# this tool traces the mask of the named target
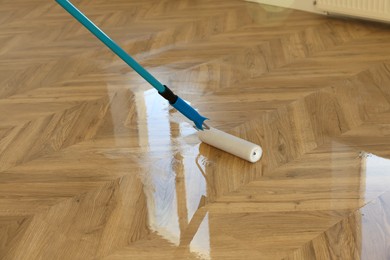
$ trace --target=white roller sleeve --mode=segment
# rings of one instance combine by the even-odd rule
[[[237,137],[226,133],[214,128],[210,127],[210,129],[205,129],[202,131],[198,131],[198,136],[202,142],[206,143],[219,149],[239,157],[253,163],[258,161],[262,155],[262,148],[258,145]]]

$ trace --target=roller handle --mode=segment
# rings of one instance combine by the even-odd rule
[[[168,100],[170,104],[174,107],[181,113],[189,119],[193,121],[198,129],[203,130],[203,123],[206,118],[202,116],[193,108],[176,95],[168,88],[162,84],[119,46],[98,27],[90,20],[79,10],[71,3],[67,0],[55,0],[61,6],[68,12],[85,27],[102,42],[117,55],[127,64],[133,69],[156,89],[161,96]]]
[[[183,100],[179,97],[178,97],[177,101],[173,104],[171,105],[175,108],[181,113],[189,119],[193,121],[195,125],[198,129],[203,130],[203,125],[204,121],[208,118],[206,118],[201,115],[193,108]]]
[[[159,94],[167,100],[168,100],[170,104],[182,114],[189,119],[194,122],[195,125],[198,129],[203,130],[203,125],[204,121],[208,118],[206,118],[199,114],[196,110],[183,100],[172,92],[168,87],[164,85],[165,90],[161,93],[159,91]]]

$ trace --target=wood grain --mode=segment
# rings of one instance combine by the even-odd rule
[[[252,164],[199,142],[193,127],[173,109],[144,81],[55,3],[41,0],[0,0],[0,259],[389,259],[390,148],[390,29],[388,25],[327,17],[286,9],[272,10],[263,5],[237,0],[148,0],[76,1],[76,5],[153,74],[210,119],[210,125],[262,145],[265,154],[260,162]]]

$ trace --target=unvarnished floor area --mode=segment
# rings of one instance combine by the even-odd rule
[[[83,28],[53,1],[33,0],[0,0],[0,259],[307,259],[390,259],[390,26],[380,24],[331,18],[235,0],[78,0],[74,3],[153,74],[210,119],[210,125],[262,145],[265,154],[260,162],[251,164],[199,142],[191,125],[156,94],[154,90]]]

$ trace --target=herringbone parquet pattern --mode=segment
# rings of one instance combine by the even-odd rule
[[[154,90],[53,1],[33,0],[0,0],[0,259],[389,259],[390,238],[390,29],[388,25],[331,18],[237,0],[79,0],[74,3],[153,74],[210,118],[211,125],[260,144],[264,151],[263,159],[258,164],[251,164],[198,142],[191,125],[167,105]]]

